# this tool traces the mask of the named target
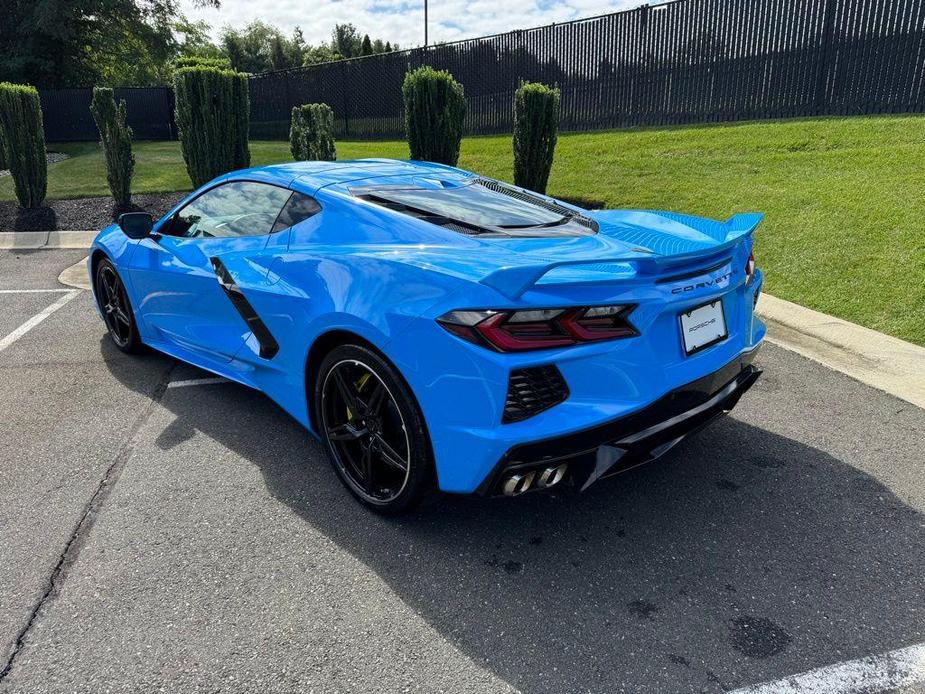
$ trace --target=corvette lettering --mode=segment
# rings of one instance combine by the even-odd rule
[[[676,287],[671,290],[671,294],[678,294],[695,290],[696,289],[717,287],[729,280],[735,271],[731,271],[721,276],[714,279]]]

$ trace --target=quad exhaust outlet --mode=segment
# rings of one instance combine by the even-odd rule
[[[505,477],[501,487],[502,493],[506,496],[515,496],[528,491],[532,488],[539,489],[547,489],[561,482],[567,470],[567,463],[524,472],[515,472]]]

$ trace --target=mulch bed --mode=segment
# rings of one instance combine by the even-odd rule
[[[117,218],[120,213],[131,211],[148,211],[157,219],[171,209],[186,193],[175,192],[169,193],[133,195],[132,204],[128,209],[117,209],[111,197],[97,197],[61,200],[48,200],[43,207],[27,210],[20,209],[16,202],[0,202],[0,231],[96,230],[105,227]]]

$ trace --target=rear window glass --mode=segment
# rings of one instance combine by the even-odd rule
[[[597,229],[594,222],[561,205],[487,179],[478,179],[458,187],[436,188],[385,186],[377,188],[367,188],[360,191],[360,197],[415,216],[422,217],[431,222],[470,233],[489,232],[521,235],[525,232],[532,234],[540,232],[591,233]],[[469,229],[460,229],[460,225]],[[576,231],[576,225],[582,228]]]

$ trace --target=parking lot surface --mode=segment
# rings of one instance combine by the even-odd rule
[[[723,691],[925,642],[925,411],[768,343],[759,358],[766,373],[733,413],[678,447],[661,461],[599,484],[579,496],[528,495],[507,501],[445,497],[401,520],[377,517],[357,505],[337,481],[318,444],[265,396],[232,383],[194,383],[209,375],[156,354],[126,357],[109,344],[88,292],[82,290],[0,351],[0,692],[296,692],[648,692]],[[0,252],[0,340],[67,294],[55,279],[82,251]]]

